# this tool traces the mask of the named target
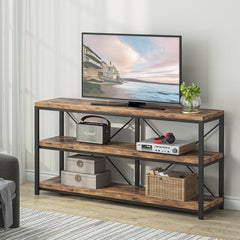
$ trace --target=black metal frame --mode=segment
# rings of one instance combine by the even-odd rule
[[[55,148],[39,146],[39,131],[40,127],[39,120],[40,110],[44,110],[59,111],[59,135],[64,137],[64,112],[73,112],[84,113],[88,114],[97,112],[85,112],[77,110],[58,109],[45,107],[35,107],[35,195],[39,195],[39,190],[45,190],[59,192],[67,194],[82,196],[93,198],[103,199],[120,202],[161,208],[175,210],[179,210],[185,212],[198,213],[198,218],[203,220],[204,213],[216,208],[224,209],[224,201],[204,211],[204,186],[213,195],[211,191],[206,186],[204,183],[204,168],[210,165],[219,162],[219,197],[224,198],[224,156],[220,159],[204,165],[204,138],[219,126],[219,152],[224,153],[224,115],[203,121],[188,120],[182,119],[149,117],[148,119],[152,119],[168,121],[182,122],[186,122],[198,124],[198,139],[197,143],[199,144],[199,163],[197,164],[181,163],[172,161],[148,159],[148,160],[142,158],[130,157],[112,154],[109,153],[107,158],[112,165],[112,161],[108,157],[111,156],[118,156],[135,160],[135,185],[140,187],[140,161],[152,161],[169,163],[168,168],[174,164],[190,166],[198,167],[198,210],[193,210],[182,208],[178,208],[170,206],[165,206],[153,204],[131,201],[120,199],[116,199],[105,197],[86,195],[88,194],[70,193],[63,191],[45,189],[39,187],[39,176],[40,148],[57,150]],[[101,112],[97,114],[125,117],[130,117],[132,118],[111,137],[114,137],[118,133],[134,119],[135,121],[135,142],[140,141],[141,137],[140,135],[141,131],[140,121],[141,119],[150,126],[155,133],[159,135],[157,131],[145,120],[146,116],[141,116],[117,114],[113,114]],[[59,171],[64,170],[64,152],[85,152],[72,149],[59,149]],[[204,133],[204,124],[213,121],[218,120],[218,124],[205,134]],[[124,176],[118,168],[113,165],[127,182],[130,183]],[[107,154],[99,154],[103,156]]]

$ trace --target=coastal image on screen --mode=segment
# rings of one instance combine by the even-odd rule
[[[179,102],[179,38],[177,37],[160,37],[119,35],[83,34],[83,47],[82,52],[83,60],[83,97],[91,97],[148,101],[165,102]]]

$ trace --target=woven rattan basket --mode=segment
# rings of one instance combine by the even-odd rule
[[[184,174],[184,178],[166,177],[165,177],[154,175],[147,174],[146,179],[145,194],[151,196],[161,198],[169,199],[173,200],[186,201],[191,199],[197,195],[197,176],[196,174],[180,172],[183,176]]]

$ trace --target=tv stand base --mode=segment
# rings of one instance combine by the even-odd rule
[[[126,107],[128,106],[127,103],[119,102],[91,102],[91,105],[100,106],[111,106],[122,107]]]
[[[146,106],[146,103],[144,102],[136,102],[132,101],[134,102],[130,101],[128,103],[128,107],[141,107]]]
[[[138,108],[151,109],[164,110],[166,109],[160,106],[154,105],[147,105],[146,103],[142,102],[131,102],[131,101],[127,103],[119,102],[92,102],[91,105],[100,106],[107,106],[124,107],[134,107]]]

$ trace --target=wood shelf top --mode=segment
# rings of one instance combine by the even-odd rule
[[[199,113],[191,114],[183,114],[180,107],[164,107],[164,110],[154,109],[150,108],[157,108],[162,106],[158,104],[153,105],[149,105],[145,108],[130,107],[124,106],[101,106],[91,105],[92,102],[100,102],[98,101],[92,101],[80,99],[64,98],[57,98],[43,101],[36,102],[35,107],[58,110],[74,111],[78,111],[88,113],[108,114],[109,115],[129,116],[147,118],[153,118],[170,119],[190,121],[204,121],[216,118],[224,114],[224,111],[220,110],[201,109]]]
[[[177,156],[175,155],[162,154],[137,151],[135,143],[112,142],[107,145],[102,145],[86,143],[80,143],[75,140],[77,139],[73,137],[63,136],[54,137],[42,140],[38,143],[41,148],[46,148],[59,150],[59,149],[71,151],[78,151],[99,154],[104,155],[124,157],[133,158],[137,158],[147,160],[151,160],[163,162],[173,162],[181,164],[198,165],[198,153],[197,151],[186,153],[187,154]],[[223,153],[214,152],[210,152],[204,151],[204,163],[205,165],[220,159],[223,157]]]
[[[114,184],[110,186],[98,189],[92,189],[76,187],[73,186],[61,185],[60,181],[60,177],[56,177],[51,179],[40,182],[40,188],[43,189],[54,190],[62,192],[84,194],[97,197],[109,198],[119,200],[138,202],[140,203],[158,205],[169,207],[181,208],[196,211],[198,210],[198,202],[197,198],[189,201],[179,201],[159,198],[151,197],[145,195],[145,188],[130,185]],[[205,196],[204,199],[204,211],[219,204],[223,202],[223,198],[219,197]]]

